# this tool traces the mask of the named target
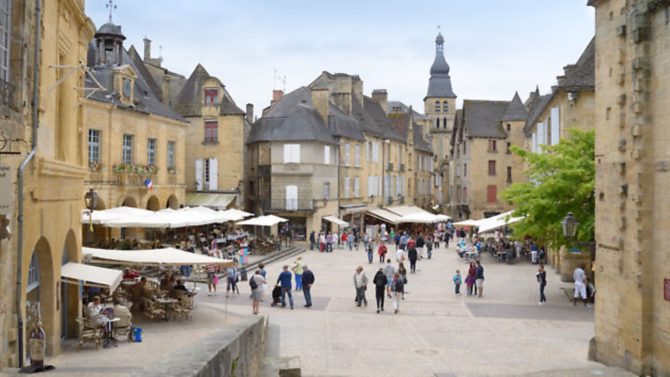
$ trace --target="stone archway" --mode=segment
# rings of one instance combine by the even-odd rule
[[[60,312],[60,339],[64,339],[77,337],[77,326],[76,319],[80,310],[80,298],[78,286],[65,283],[61,280],[59,288],[60,289],[57,305]],[[77,240],[74,231],[70,230],[67,234],[62,252],[61,261],[61,267],[69,262],[78,262],[80,259],[77,244]]]
[[[156,211],[160,210],[160,203],[156,195],[152,195],[147,201],[146,208],[147,210]]]
[[[166,208],[177,209],[179,208],[179,205],[177,197],[174,195],[170,195],[167,201],[167,203]]]
[[[33,324],[40,319],[47,336],[47,354],[52,355],[59,336],[58,312],[56,306],[56,277],[54,271],[53,253],[47,240],[43,237],[38,240],[28,258],[29,262],[28,267],[24,269],[22,300],[25,312],[24,321],[24,338],[27,339]]]
[[[138,207],[137,202],[134,197],[129,196],[127,197],[125,197],[121,203],[121,206],[132,207],[136,208]]]

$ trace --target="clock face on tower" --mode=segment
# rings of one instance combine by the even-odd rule
[[[131,93],[132,89],[131,80],[129,79],[124,78],[123,81],[123,96],[129,99],[131,98]]]

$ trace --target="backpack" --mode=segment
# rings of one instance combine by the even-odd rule
[[[250,279],[249,280],[249,284],[252,290],[253,290],[257,289],[258,285],[253,277]]]

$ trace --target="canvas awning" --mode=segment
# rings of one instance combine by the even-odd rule
[[[366,213],[372,216],[389,223],[393,224],[397,224],[401,222],[401,217],[393,213],[383,209],[379,208],[372,208],[374,209],[369,209]]]
[[[233,260],[215,258],[171,248],[144,250],[112,250],[83,247],[82,252],[85,258],[91,258],[94,263],[109,264],[143,265],[147,266],[170,265],[180,266],[183,265],[198,265],[215,264],[228,266],[233,264]]]
[[[186,206],[194,207],[201,206],[210,207],[218,209],[226,209],[232,202],[236,200],[236,195],[232,194],[212,193],[186,193]]]
[[[261,216],[235,223],[239,225],[266,226],[267,227],[273,226],[279,223],[288,221],[289,220],[273,215],[268,215],[266,216]]]
[[[453,225],[457,227],[467,227],[478,226],[479,222],[478,220],[469,219],[461,221],[457,222],[456,221]]]
[[[90,223],[119,228],[130,227],[153,228],[175,228],[206,225],[216,223],[221,223],[229,221],[238,221],[251,214],[238,210],[230,210],[218,211],[211,208],[201,206],[199,207],[187,207],[176,210],[168,208],[157,211],[153,211],[129,207],[120,207],[103,210],[95,211],[91,213],[87,210],[82,211],[82,223],[86,224]]]
[[[333,223],[341,227],[345,227],[349,226],[349,223],[338,218],[334,216],[326,216],[322,219],[332,223]]]
[[[478,221],[478,233],[485,233],[490,232],[503,227],[509,224],[515,223],[524,219],[526,217],[512,217],[513,210],[490,218],[483,219]]]
[[[122,279],[122,272],[118,270],[94,266],[71,262],[69,262],[61,267],[61,277],[64,282],[75,284],[83,283],[84,285],[109,289],[112,293],[118,286]]]

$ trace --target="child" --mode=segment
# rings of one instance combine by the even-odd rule
[[[456,274],[453,276],[453,280],[455,287],[455,293],[456,295],[460,295],[460,287],[462,283],[462,278],[459,270],[456,270]]]

